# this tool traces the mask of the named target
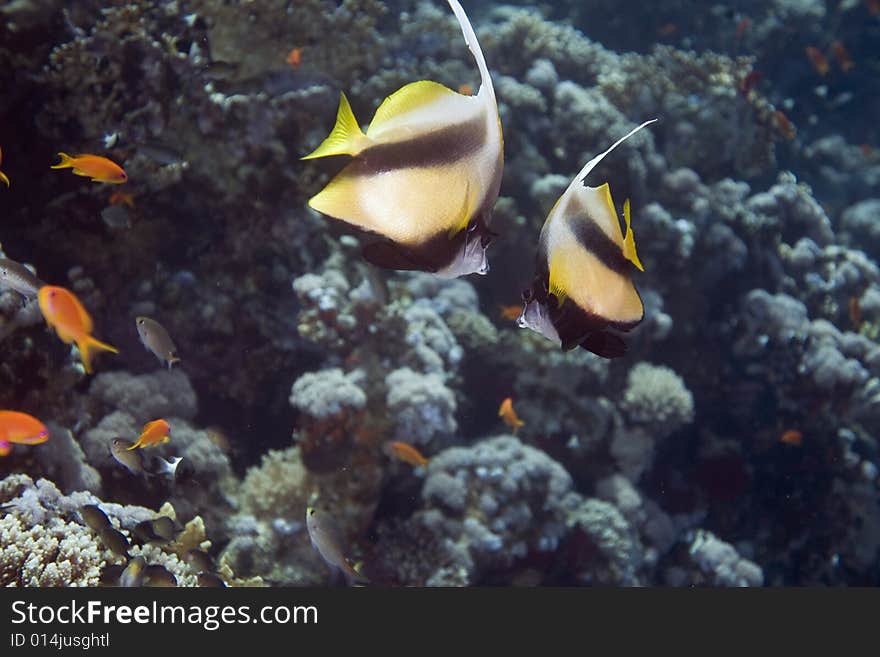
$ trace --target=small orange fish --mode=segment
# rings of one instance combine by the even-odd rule
[[[854,64],[845,46],[839,41],[834,41],[831,46],[832,53],[842,72],[846,73],[853,68]]]
[[[413,446],[408,443],[399,441],[393,441],[387,444],[389,453],[395,457],[415,467],[424,467],[428,465],[429,459],[424,456]]]
[[[462,83],[458,89],[458,93],[464,95],[473,95],[473,87],[467,83]]]
[[[658,35],[664,37],[668,37],[674,35],[677,31],[677,27],[673,22],[668,22],[659,27],[657,31]]]
[[[504,305],[500,306],[499,315],[504,319],[513,321],[519,318],[522,313],[522,305]]]
[[[736,35],[737,39],[741,39],[750,26],[751,24],[751,19],[748,17],[744,17],[736,24]]]
[[[789,141],[793,140],[797,132],[795,126],[781,110],[776,110],[773,115],[774,125],[785,139]]]
[[[109,199],[109,204],[112,206],[123,204],[127,206],[131,209],[135,207],[133,194],[117,191],[112,194]]]
[[[795,446],[801,446],[803,437],[801,432],[795,429],[790,429],[783,432],[779,439],[782,443]]]
[[[763,79],[764,75],[761,71],[752,70],[740,81],[739,88],[740,93],[745,96]]]
[[[92,337],[93,323],[90,316],[74,293],[62,287],[52,286],[47,285],[40,288],[38,292],[39,307],[49,326],[55,330],[59,338],[67,344],[75,342],[79,350],[84,368],[87,373],[92,373],[91,360],[93,353],[96,349],[118,353],[117,349]]]
[[[163,419],[157,419],[144,425],[141,435],[134,444],[127,448],[128,451],[136,449],[169,442],[171,428],[168,422]]]
[[[8,188],[10,185],[10,181],[8,177],[1,171],[0,172],[0,181],[3,181],[6,185]],[[2,149],[0,149],[0,163],[2,163]]]
[[[286,62],[295,70],[299,68],[302,62],[302,47],[296,47],[290,50],[286,58]]]
[[[72,157],[59,151],[58,155],[62,160],[59,164],[51,165],[52,169],[72,168],[74,174],[91,178],[92,181],[116,184],[121,184],[128,181],[127,175],[121,167],[105,157],[88,154],[82,154]]]
[[[849,318],[853,326],[858,330],[862,323],[863,316],[859,297],[854,296],[849,299],[848,306]]]
[[[829,62],[823,53],[817,48],[813,46],[809,46],[805,48],[805,50],[807,56],[816,71],[819,75],[824,77],[829,72],[830,68]]]
[[[509,397],[504,399],[499,408],[498,416],[502,418],[504,422],[516,432],[518,428],[525,424],[517,415],[513,407],[512,398]]]
[[[49,432],[41,422],[32,416],[22,412],[3,410],[0,413],[0,456],[6,456],[10,452],[12,443],[19,444],[33,445],[45,442],[49,439]]]
[[[864,3],[869,13],[873,16],[877,16],[880,12],[880,0],[864,0]]]

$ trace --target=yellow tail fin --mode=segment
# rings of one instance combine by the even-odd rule
[[[0,172],[0,181],[3,181],[6,185],[8,188],[10,185],[10,181],[8,177],[1,171]]]
[[[311,153],[299,159],[304,160],[313,159],[337,155],[356,155],[364,149],[370,142],[361,129],[354,115],[346,96],[342,92],[337,115],[336,124],[328,137]]]
[[[59,151],[58,156],[62,159],[59,163],[55,165],[50,165],[50,168],[57,169],[73,167],[74,165],[72,161],[73,158],[67,154]]]
[[[86,372],[92,374],[91,361],[95,351],[98,350],[109,351],[113,353],[118,353],[117,349],[107,344],[101,342],[91,336],[86,334],[78,337],[76,343],[81,355],[81,359]]]
[[[641,271],[645,270],[640,260],[636,251],[636,247],[633,232],[631,225],[630,203],[629,199],[626,199],[623,210],[626,227],[626,235],[624,239],[623,253],[624,257],[635,265]]]

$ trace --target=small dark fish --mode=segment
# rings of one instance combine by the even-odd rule
[[[173,457],[170,461],[160,457],[145,456],[142,450],[131,449],[134,443],[118,436],[112,440],[110,450],[114,459],[129,470],[132,474],[144,476],[167,476],[173,480],[176,476],[178,465],[182,462],[182,457]]]
[[[160,516],[152,521],[153,531],[164,540],[169,541],[173,540],[179,530],[177,525],[174,520],[166,516]]]
[[[100,538],[107,549],[120,556],[129,557],[129,550],[131,546],[127,538],[120,532],[112,527],[105,527],[100,532]]]
[[[209,572],[214,570],[214,564],[212,559],[205,551],[198,549],[190,549],[185,555],[184,559],[189,566],[196,572]]]
[[[10,259],[0,258],[0,288],[6,288],[14,290],[25,298],[33,298],[37,296],[39,289],[46,284],[42,281],[23,265]]]
[[[236,74],[239,68],[238,64],[234,62],[230,62],[219,60],[215,60],[201,68],[201,73],[206,79],[213,80],[228,80]]]
[[[94,531],[100,533],[103,529],[113,526],[105,513],[96,505],[85,505],[79,509],[80,515],[87,526]]]
[[[172,146],[158,141],[149,141],[138,145],[138,152],[153,160],[159,164],[164,166],[178,163],[184,160],[183,154]]]
[[[156,564],[146,566],[143,586],[150,587],[177,587],[178,585],[176,577],[164,567]]]
[[[98,586],[105,587],[114,587],[119,586],[119,581],[122,574],[126,567],[120,564],[111,564],[104,567],[100,573]]]
[[[147,520],[140,522],[133,528],[132,533],[133,537],[141,543],[164,543],[170,540],[159,534],[154,527],[154,521],[150,520]]]
[[[176,363],[180,362],[175,344],[164,327],[153,319],[140,315],[136,320],[136,327],[141,341],[145,347],[170,369]]]
[[[197,575],[199,587],[227,587],[226,583],[216,574],[207,572],[201,572]]]
[[[328,514],[319,511],[313,507],[308,507],[306,511],[306,523],[312,546],[331,567],[341,570],[350,584],[361,582],[368,582],[369,580],[354,568],[349,562],[343,550],[343,542],[341,533],[333,520]]]
[[[125,587],[138,587],[142,586],[144,580],[146,564],[146,559],[142,556],[137,556],[130,560],[120,575],[119,582],[120,586]]]

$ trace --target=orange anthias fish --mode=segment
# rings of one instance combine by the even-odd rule
[[[870,15],[875,16],[880,14],[880,0],[864,0],[864,3],[870,14]]]
[[[504,319],[513,321],[517,320],[522,313],[522,305],[502,305],[499,310],[500,316]]]
[[[388,444],[388,449],[391,454],[397,458],[415,467],[424,467],[428,465],[429,459],[424,456],[413,446],[407,443],[399,441],[393,441]]]
[[[158,419],[148,423],[144,426],[141,434],[135,443],[126,449],[130,450],[165,443],[170,441],[170,435],[171,428],[168,422],[163,419]]]
[[[92,337],[93,324],[92,319],[79,300],[72,292],[63,287],[51,286],[44,286],[39,289],[38,296],[39,306],[49,326],[53,328],[61,340],[68,344],[75,342],[80,352],[83,365],[87,373],[92,373],[91,360],[96,349],[118,353],[117,349]]]
[[[508,426],[512,428],[515,433],[517,429],[525,424],[517,415],[512,404],[512,398],[509,397],[504,399],[500,406],[498,414]]]
[[[803,437],[801,432],[795,429],[789,429],[784,432],[780,437],[780,442],[790,445],[797,446],[801,446]]]
[[[3,181],[7,186],[8,188],[10,185],[10,181],[8,177],[1,171],[0,172],[0,181]],[[2,149],[0,149],[0,163],[2,163]]]
[[[132,209],[135,207],[133,194],[117,191],[112,194],[109,198],[109,204],[112,206],[123,204]]]
[[[776,110],[773,115],[774,125],[782,136],[789,141],[793,140],[795,137],[797,132],[795,126],[781,110]]]
[[[832,53],[843,73],[847,73],[854,65],[854,64],[845,46],[839,41],[834,41],[831,46]]]
[[[41,422],[32,416],[22,412],[4,410],[0,412],[0,456],[6,456],[11,450],[11,443],[33,445],[45,442],[49,439],[49,432]]]
[[[52,169],[72,168],[74,174],[91,178],[91,181],[115,184],[121,184],[128,181],[126,172],[117,164],[105,157],[88,154],[82,154],[72,157],[62,152],[57,153],[61,159],[60,164],[50,165]]]
[[[814,68],[819,75],[824,77],[829,72],[830,68],[829,62],[823,53],[817,48],[813,46],[808,46],[805,50],[806,54]]]
[[[299,68],[302,62],[302,47],[296,47],[291,49],[286,58],[287,63],[295,70]]]
[[[473,86],[467,83],[464,83],[458,86],[458,93],[468,96],[473,95]]]

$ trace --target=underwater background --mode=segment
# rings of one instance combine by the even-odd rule
[[[96,356],[92,375],[16,289],[0,289],[0,409],[27,412],[47,424],[51,438],[0,457],[0,584],[9,586],[114,585],[130,558],[165,570],[177,585],[342,585],[348,581],[315,543],[305,510],[317,506],[332,525],[333,549],[376,586],[554,585],[683,586],[877,585],[880,581],[880,189],[880,40],[880,1],[771,0],[760,2],[464,2],[493,78],[504,135],[504,174],[492,221],[491,272],[454,279],[373,268],[360,257],[366,236],[310,209],[306,203],[341,167],[335,160],[301,161],[331,130],[342,91],[362,121],[401,85],[426,78],[468,94],[481,80],[454,16],[445,2],[225,0],[140,1],[1,0],[0,5],[0,167],[11,183],[0,187],[0,257],[28,264],[42,281],[73,290],[94,319],[94,335],[120,351]],[[645,304],[645,320],[626,337],[626,355],[607,360],[581,349],[569,351],[516,324],[521,292],[533,280],[538,234],[554,202],[585,163],[644,120],[660,119],[609,154],[589,179],[632,201],[632,223],[645,271],[632,278]],[[132,453],[183,461],[173,477],[132,469],[113,456],[113,439],[137,440],[143,425],[160,417],[170,423],[170,440]],[[129,181],[117,187],[51,169],[60,152],[101,154],[124,167]],[[140,343],[135,317],[151,316],[172,335],[181,362],[169,369]],[[116,532],[112,539],[82,511],[97,503]],[[160,515],[174,519],[171,535],[151,525]],[[400,443],[415,449],[426,463],[388,446]]]

